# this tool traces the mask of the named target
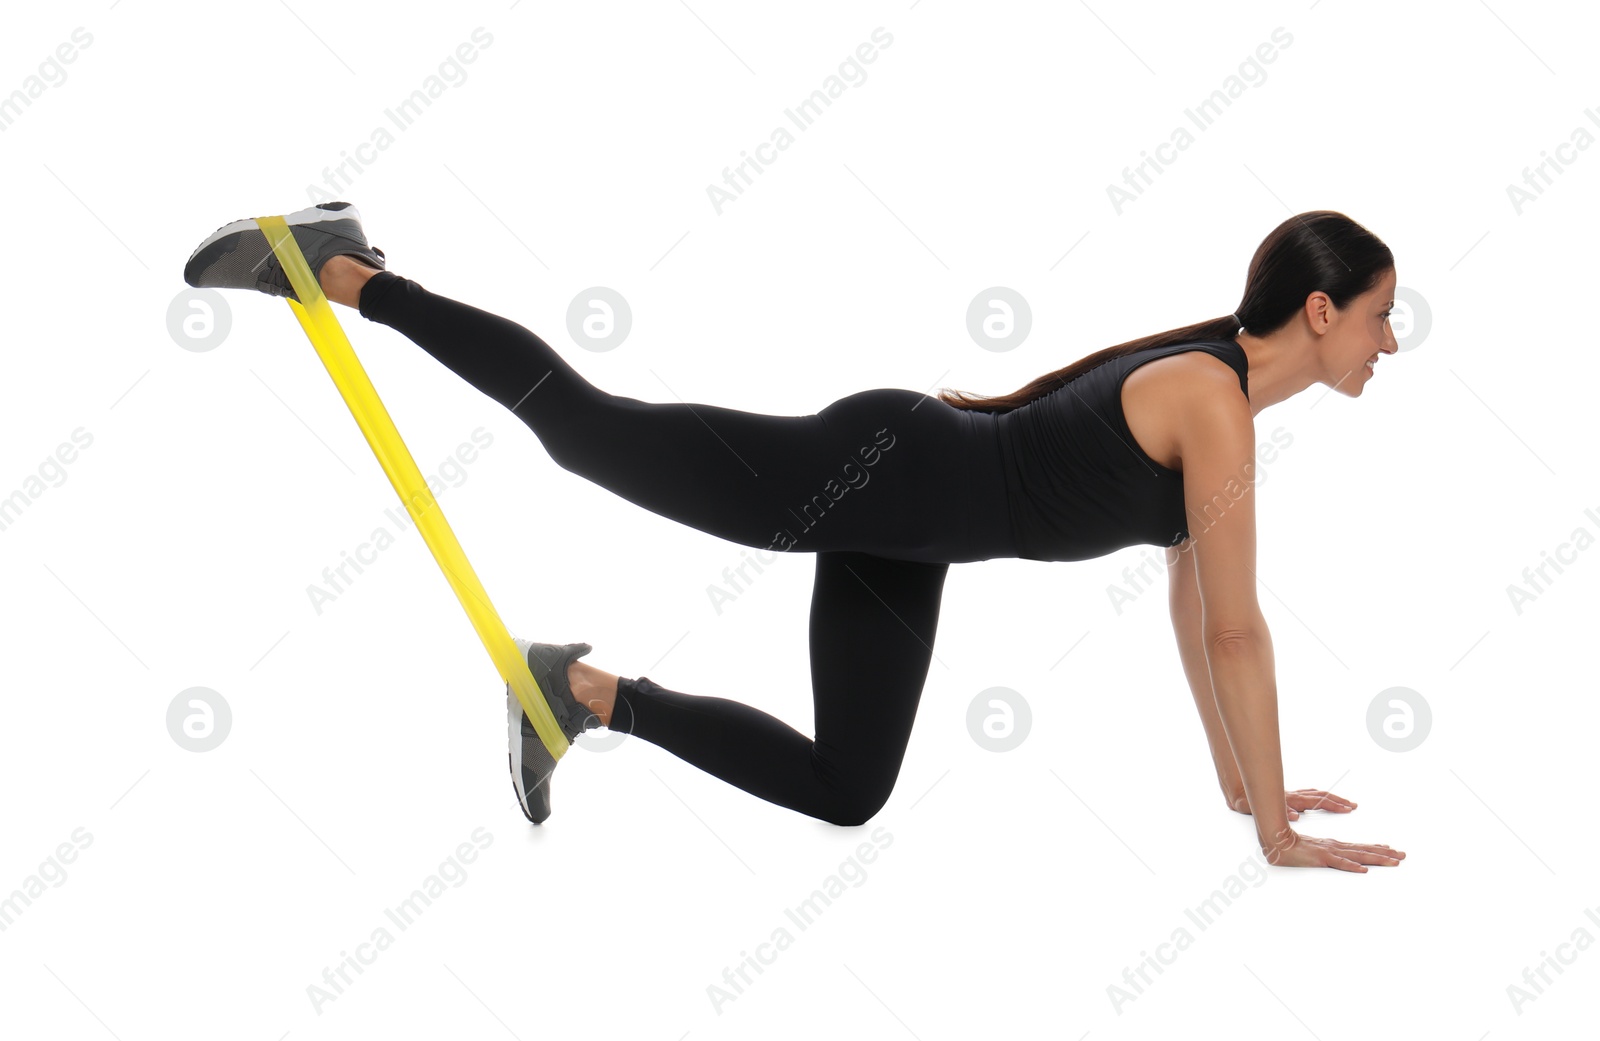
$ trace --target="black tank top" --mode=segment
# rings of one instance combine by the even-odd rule
[[[1232,340],[1205,340],[1141,350],[1100,364],[1020,408],[996,414],[1016,556],[1043,561],[1075,561],[1099,556],[1136,544],[1173,546],[1188,536],[1181,472],[1163,466],[1144,452],[1131,433],[1121,406],[1120,391],[1125,377],[1143,363],[1180,352],[1203,350],[1230,364],[1238,373],[1241,390],[1248,396],[1246,354]]]

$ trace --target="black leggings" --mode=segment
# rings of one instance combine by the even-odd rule
[[[556,464],[658,514],[735,543],[769,550],[816,553],[816,568],[809,624],[815,739],[744,703],[666,690],[646,677],[620,679],[610,729],[632,733],[760,798],[839,825],[863,824],[885,804],[897,778],[931,659],[944,580],[950,563],[1015,556],[993,415],[954,408],[914,390],[879,388],[850,394],[807,416],[774,416],[697,403],[655,403],[607,393],[589,383],[536,334],[509,320],[431,292],[416,282],[386,271],[371,277],[359,296],[360,314],[399,331],[532,428]]]

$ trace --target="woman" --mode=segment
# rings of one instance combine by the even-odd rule
[[[1378,357],[1398,349],[1387,322],[1396,280],[1392,254],[1380,240],[1339,212],[1311,211],[1285,221],[1257,248],[1238,313],[1103,349],[999,398],[881,388],[841,397],[811,416],[774,416],[704,404],[645,402],[596,389],[535,334],[510,321],[437,294],[387,269],[383,252],[369,246],[354,206],[336,201],[285,218],[327,298],[401,332],[530,427],[558,465],[662,516],[745,546],[817,555],[809,627],[815,739],[742,702],[670,691],[645,677],[625,678],[577,660],[593,648],[517,641],[569,740],[597,725],[630,732],[761,798],[839,825],[863,824],[883,806],[895,784],[929,665],[948,565],[1000,557],[1077,561],[1143,542],[1167,547],[1174,626],[1228,805],[1254,815],[1262,851],[1271,863],[1362,871],[1406,856],[1390,847],[1300,836],[1288,824],[1307,808],[1348,812],[1355,804],[1327,792],[1283,789],[1271,642],[1254,592],[1253,414],[1316,383],[1358,397]],[[248,288],[293,299],[294,292],[254,219],[222,226],[194,251],[184,273],[192,287]],[[508,689],[512,777],[523,811],[536,824],[548,817],[551,759]]]

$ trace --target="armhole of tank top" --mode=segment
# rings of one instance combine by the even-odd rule
[[[1153,458],[1138,441],[1131,430],[1122,401],[1122,388],[1129,376],[1136,370],[1149,362],[1191,350],[1204,349],[1197,344],[1173,344],[1148,349],[1148,356],[1141,358],[1118,375],[1112,392],[1123,432],[1127,435],[1127,444],[1145,464],[1155,469],[1162,475],[1181,478],[1181,471],[1166,466]],[[1134,354],[1143,354],[1147,352],[1141,351]]]
[[[1168,345],[1150,349],[1152,353],[1150,357],[1143,358],[1120,374],[1115,385],[1114,396],[1123,429],[1127,436],[1130,447],[1148,464],[1164,474],[1181,478],[1182,471],[1165,466],[1148,454],[1133,435],[1122,402],[1121,394],[1123,384],[1133,371],[1150,361],[1196,350],[1217,356],[1206,348],[1216,346],[1218,342],[1226,342],[1242,354],[1242,347],[1230,341],[1196,341],[1191,343]],[[1248,400],[1248,392],[1245,386],[1246,377],[1231,363],[1219,357],[1234,370],[1240,381],[1241,388]]]

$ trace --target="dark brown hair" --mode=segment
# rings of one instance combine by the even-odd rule
[[[999,413],[1015,409],[1064,385],[1070,380],[1102,362],[1148,348],[1205,340],[1232,339],[1240,329],[1260,337],[1283,327],[1303,307],[1308,294],[1321,289],[1339,309],[1370,289],[1395,265],[1390,249],[1368,230],[1344,214],[1329,210],[1303,212],[1282,222],[1261,242],[1250,262],[1242,301],[1233,315],[1226,315],[1132,340],[1100,350],[1039,378],[1009,394],[986,397],[943,388],[936,397],[953,407]]]

